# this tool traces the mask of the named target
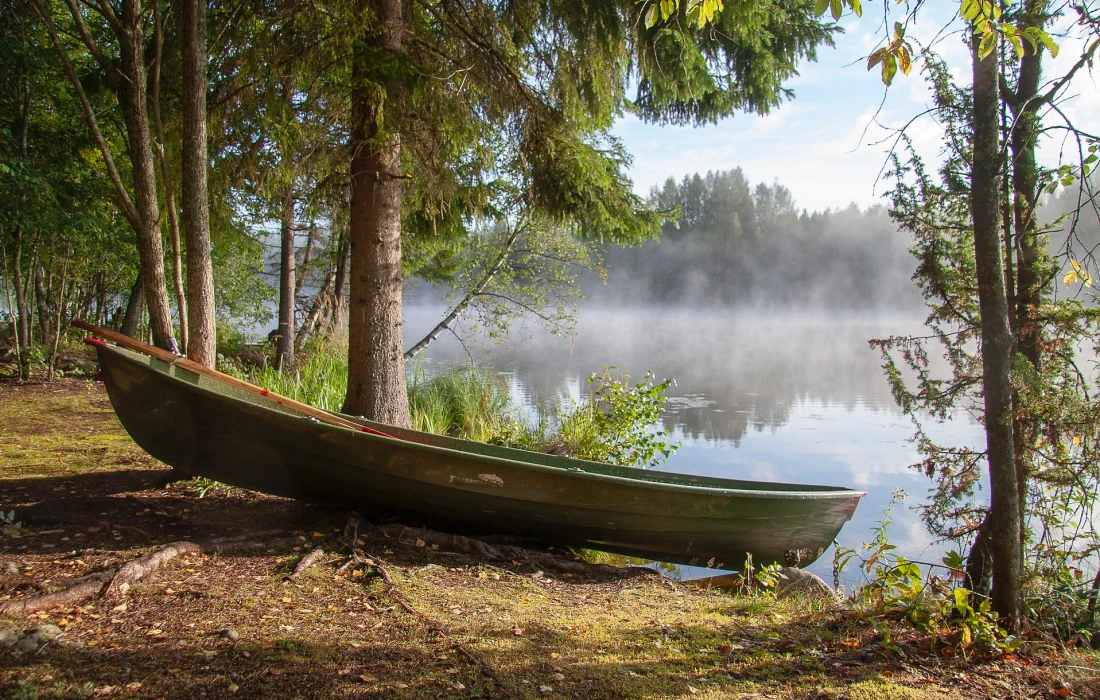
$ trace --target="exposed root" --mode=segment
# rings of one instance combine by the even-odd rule
[[[176,557],[184,554],[202,551],[202,547],[194,543],[183,541],[178,541],[165,546],[155,552],[142,556],[121,566],[101,594],[107,599],[117,599],[123,596],[131,584],[145,577]]]
[[[65,587],[57,591],[6,602],[0,604],[0,615],[13,615],[64,606],[70,606],[93,597],[116,599],[125,595],[131,585],[139,581],[180,555],[197,552],[209,553],[260,549],[265,551],[273,543],[237,538],[222,538],[201,544],[185,541],[175,542],[119,566],[110,568],[71,580]]]
[[[314,549],[300,559],[292,573],[283,578],[287,581],[293,581],[300,577],[303,573],[313,566],[325,556],[324,550],[318,547]]]
[[[67,587],[55,592],[6,602],[0,605],[0,615],[13,615],[29,613],[56,607],[72,605],[99,594],[116,575],[116,569],[109,569],[72,580]]]

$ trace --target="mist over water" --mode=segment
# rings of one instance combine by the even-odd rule
[[[653,309],[582,306],[575,337],[553,337],[536,329],[517,332],[521,340],[497,346],[462,343],[447,335],[429,347],[420,367],[425,372],[472,361],[497,371],[509,384],[515,401],[532,413],[546,413],[583,396],[588,378],[608,363],[640,380],[649,369],[659,378],[676,378],[661,428],[683,444],[662,469],[689,474],[854,487],[869,492],[838,539],[843,546],[856,547],[869,539],[896,489],[904,489],[911,498],[892,508],[891,540],[907,558],[938,562],[943,548],[933,544],[913,507],[924,499],[931,482],[909,466],[919,459],[910,439],[914,427],[893,403],[877,351],[868,347],[868,339],[921,331],[919,315],[812,314],[792,311],[696,310],[686,307]],[[981,428],[964,412],[945,424],[933,426],[931,433],[946,445],[982,444]],[[406,309],[406,337],[410,343],[437,322],[444,311],[439,307],[413,306]],[[831,581],[831,551],[809,568]],[[848,586],[859,581],[858,572],[850,570],[841,578]]]

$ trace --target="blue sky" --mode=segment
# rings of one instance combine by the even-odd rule
[[[848,14],[840,22],[846,32],[836,38],[836,48],[822,48],[817,63],[803,63],[799,76],[788,83],[796,97],[764,117],[738,114],[713,126],[698,128],[647,125],[632,117],[622,119],[614,129],[634,158],[631,174],[637,191],[644,194],[668,177],[741,166],[751,183],[779,181],[791,190],[798,205],[813,210],[843,207],[852,201],[864,207],[881,201],[887,183],[876,182],[892,139],[886,127],[899,127],[929,106],[927,86],[919,72],[923,65],[918,59],[910,76],[898,75],[889,89],[882,85],[878,72],[866,71],[866,57],[886,38],[881,7],[868,2],[862,19]],[[1061,108],[1083,129],[1100,133],[1100,76],[1081,71]],[[929,41],[951,22],[957,2],[928,3],[906,33],[910,38]],[[957,77],[968,82],[970,58],[958,31],[958,20],[940,37],[935,49],[947,59]],[[912,126],[910,132],[918,149],[928,160],[937,157],[943,134],[934,120],[925,117]],[[1077,36],[1056,37],[1061,47],[1057,60],[1046,59],[1046,76],[1056,77],[1073,65],[1085,43]],[[1062,144],[1049,138],[1042,146],[1041,159],[1049,164],[1057,161]],[[889,21],[903,18],[897,11]]]

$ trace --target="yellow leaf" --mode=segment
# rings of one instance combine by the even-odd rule
[[[898,56],[899,66],[903,73],[903,74],[908,75],[912,68],[912,64],[911,57],[908,51],[904,46],[898,49]]]
[[[1072,445],[1077,446],[1081,444],[1081,438],[1078,436],[1074,436],[1072,440]]]
[[[1070,271],[1065,275],[1063,279],[1065,286],[1070,286],[1078,279],[1078,275],[1076,271]]]

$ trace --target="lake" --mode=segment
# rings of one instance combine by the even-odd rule
[[[682,445],[661,469],[699,475],[854,487],[867,491],[855,515],[837,537],[842,546],[857,547],[870,540],[898,488],[908,493],[908,500],[891,507],[890,538],[905,558],[938,563],[945,547],[933,543],[914,508],[925,498],[931,481],[910,466],[918,460],[911,421],[894,405],[877,350],[869,348],[868,339],[922,331],[920,317],[880,315],[861,317],[802,315],[794,312],[698,311],[682,309],[582,309],[574,337],[553,337],[537,328],[517,330],[507,345],[487,345],[446,334],[428,348],[420,366],[428,374],[446,366],[474,362],[497,373],[507,382],[517,406],[532,415],[582,398],[588,377],[607,363],[639,380],[651,369],[658,379],[675,378],[661,428]],[[930,430],[944,445],[983,445],[982,428],[964,412]],[[406,309],[406,345],[411,345],[438,321],[444,312],[438,307],[411,306]],[[832,582],[832,550],[808,568]],[[848,587],[863,579],[852,567],[840,579]],[[700,571],[687,569],[685,577],[699,576]]]

